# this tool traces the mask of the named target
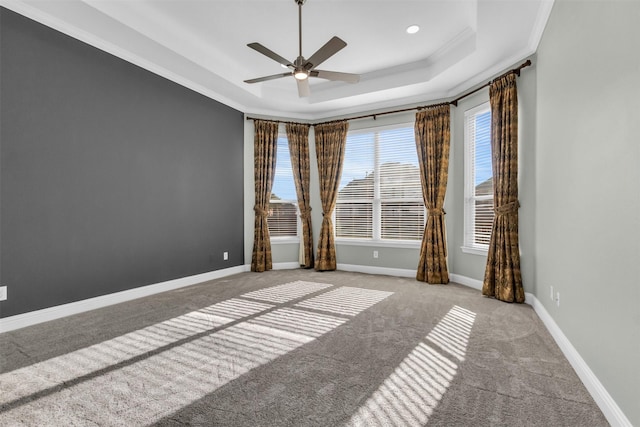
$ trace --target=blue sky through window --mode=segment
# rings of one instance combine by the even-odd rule
[[[374,171],[374,135],[371,133],[365,133],[361,134],[348,135],[345,151],[345,157],[339,189],[340,191],[348,184],[355,179],[362,179]]]
[[[398,162],[404,164],[410,164],[419,167],[417,155],[417,151],[415,149],[415,132],[413,127],[409,127],[386,130],[379,133],[380,143],[380,158],[382,162],[386,161]],[[413,141],[412,146],[408,151],[404,150],[398,150],[396,147],[400,141]]]
[[[297,198],[294,182],[287,137],[279,137],[277,141],[277,155],[275,175],[272,190],[272,197],[274,195],[283,200],[291,200],[295,201]]]
[[[375,168],[374,149],[375,140],[374,131],[364,133],[357,133],[349,135],[347,139],[345,158],[339,189],[340,191],[354,179],[363,179],[369,174],[373,173]],[[401,141],[414,141],[414,130],[413,126],[405,127],[378,131],[379,147],[379,155],[380,163],[392,162],[396,162],[404,164],[409,164],[419,167],[416,150],[397,150],[397,144]]]
[[[476,116],[475,129],[475,157],[474,161],[475,167],[475,180],[474,185],[476,186],[492,177],[491,150],[491,111],[486,111],[488,112]]]

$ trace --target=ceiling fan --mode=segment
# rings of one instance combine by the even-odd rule
[[[298,6],[299,24],[299,55],[296,60],[292,62],[277,54],[260,44],[256,42],[248,44],[247,46],[272,59],[293,71],[247,80],[244,83],[256,83],[285,77],[292,76],[296,79],[298,90],[299,97],[308,97],[310,93],[308,78],[315,77],[335,81],[341,81],[349,83],[357,83],[360,77],[356,74],[344,73],[331,71],[317,70],[316,67],[345,47],[347,43],[335,36],[331,39],[308,59],[305,59],[302,55],[302,7],[306,0],[294,0]]]

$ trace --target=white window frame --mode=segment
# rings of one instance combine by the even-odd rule
[[[286,199],[282,199],[278,200],[270,200],[268,205],[275,204],[294,204],[296,211],[296,236],[270,236],[270,242],[273,244],[283,244],[300,243],[300,238],[302,225],[301,224],[300,213],[298,204],[297,199],[292,200]],[[288,141],[287,135],[284,133],[279,133],[278,138],[279,139],[283,138]],[[293,175],[292,178],[293,181]],[[295,187],[295,181],[294,184]]]
[[[493,194],[489,195],[475,196],[475,158],[472,154],[476,149],[470,145],[475,143],[475,132],[470,132],[469,120],[475,120],[476,116],[483,114],[490,110],[490,103],[486,102],[466,111],[464,117],[464,218],[463,245],[461,248],[464,253],[486,256],[488,254],[489,244],[484,244],[476,243],[475,234],[475,227],[476,219],[475,210],[476,201],[487,200],[493,200]]]
[[[423,226],[426,226],[427,211],[422,197],[413,199],[386,199],[382,200],[380,196],[380,173],[374,173],[374,194],[373,199],[359,199],[343,200],[344,203],[354,202],[356,203],[360,202],[367,203],[371,200],[372,206],[372,238],[344,237],[337,237],[336,222],[336,218],[337,202],[332,214],[333,229],[335,238],[335,243],[340,245],[353,246],[387,247],[392,248],[421,248],[421,239],[416,240],[386,239],[382,239],[382,202],[392,202],[396,201],[407,202],[419,202],[423,204],[424,214],[424,219]],[[403,122],[395,124],[379,126],[375,126],[349,131],[349,135],[375,132],[374,155],[374,169],[379,165],[379,155],[378,132],[386,130],[409,127],[414,128],[415,122]]]

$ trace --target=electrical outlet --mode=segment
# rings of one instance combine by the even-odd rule
[[[226,261],[228,260],[229,254],[226,250],[224,253],[223,251],[223,260]]]
[[[556,294],[556,303],[559,308],[560,306],[560,295],[558,291]]]
[[[7,286],[1,286],[0,289],[0,301],[4,301],[7,300]]]
[[[373,258],[376,258],[377,260],[378,256],[378,252],[379,251],[375,250],[373,252]]]
[[[550,286],[550,298],[553,302],[554,298],[554,291],[553,286]]]

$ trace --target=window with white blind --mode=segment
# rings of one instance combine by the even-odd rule
[[[284,136],[279,136],[277,142],[277,152],[276,167],[269,208],[268,223],[270,236],[273,241],[284,240],[298,236],[298,214],[297,199],[287,138]]]
[[[465,112],[464,142],[465,146],[464,160],[465,164],[465,200],[464,211],[465,223],[463,252],[486,254],[490,241],[494,216],[493,185],[491,150],[491,115],[490,106],[487,102]]]
[[[423,235],[426,215],[422,194],[418,161],[417,157],[413,124],[403,124],[398,126],[352,131],[348,133],[342,174],[335,211],[335,222],[336,238],[378,242],[421,241]]]

